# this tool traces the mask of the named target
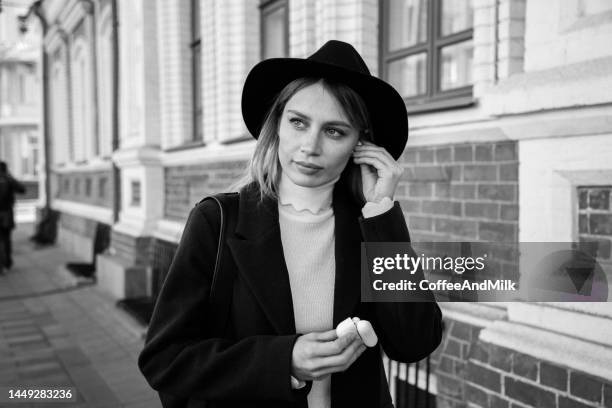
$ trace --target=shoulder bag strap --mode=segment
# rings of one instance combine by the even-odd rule
[[[226,244],[225,239],[227,230],[234,232],[237,214],[238,198],[238,193],[226,193],[208,197],[214,200],[219,207],[220,217],[218,244],[216,256],[215,265],[209,298],[209,303],[211,307],[213,335],[221,337],[225,335],[228,321],[229,321],[229,312],[231,304],[234,274],[233,268],[228,268],[227,263],[224,259],[224,251]]]

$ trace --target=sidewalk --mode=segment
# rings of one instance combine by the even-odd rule
[[[6,396],[0,396],[0,407],[52,406],[109,408],[119,407],[136,408],[161,407],[156,393],[148,385],[137,368],[136,361],[143,344],[143,329],[116,307],[114,301],[94,285],[75,287],[58,272],[64,263],[73,259],[70,255],[55,247],[37,249],[28,239],[33,230],[32,224],[20,224],[13,234],[14,267],[0,275],[0,387],[31,388],[69,386],[77,389],[77,402],[43,403],[6,403]]]

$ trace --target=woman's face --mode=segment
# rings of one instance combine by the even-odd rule
[[[283,111],[279,126],[279,160],[283,171],[295,184],[305,187],[316,187],[324,184],[338,177],[345,167],[359,138],[359,132],[349,121],[343,109],[332,94],[319,83],[315,83],[298,91],[288,101]]]

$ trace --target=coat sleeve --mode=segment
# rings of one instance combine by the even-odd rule
[[[441,311],[430,291],[430,300],[426,302],[377,302],[369,304],[369,317],[383,349],[389,358],[402,362],[412,362],[421,360],[435,350],[440,343],[442,334],[442,316]],[[368,242],[409,242],[410,238],[404,217],[399,203],[395,202],[393,207],[385,213],[369,218],[360,217],[360,224],[363,241]],[[419,270],[420,278],[423,278],[422,270]]]
[[[236,340],[212,337],[207,330],[207,317],[212,313],[207,304],[214,267],[218,237],[219,209],[211,199],[193,208],[189,216],[181,240],[157,300],[150,323],[144,348],[138,358],[138,366],[151,386],[160,393],[205,400],[273,400],[294,401],[308,394],[311,384],[299,390],[292,390],[290,381],[292,352],[297,335],[257,335]]]

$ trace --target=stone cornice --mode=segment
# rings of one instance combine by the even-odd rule
[[[119,168],[143,166],[162,166],[162,151],[156,146],[144,146],[142,147],[118,150],[113,153],[112,158],[113,160]]]

